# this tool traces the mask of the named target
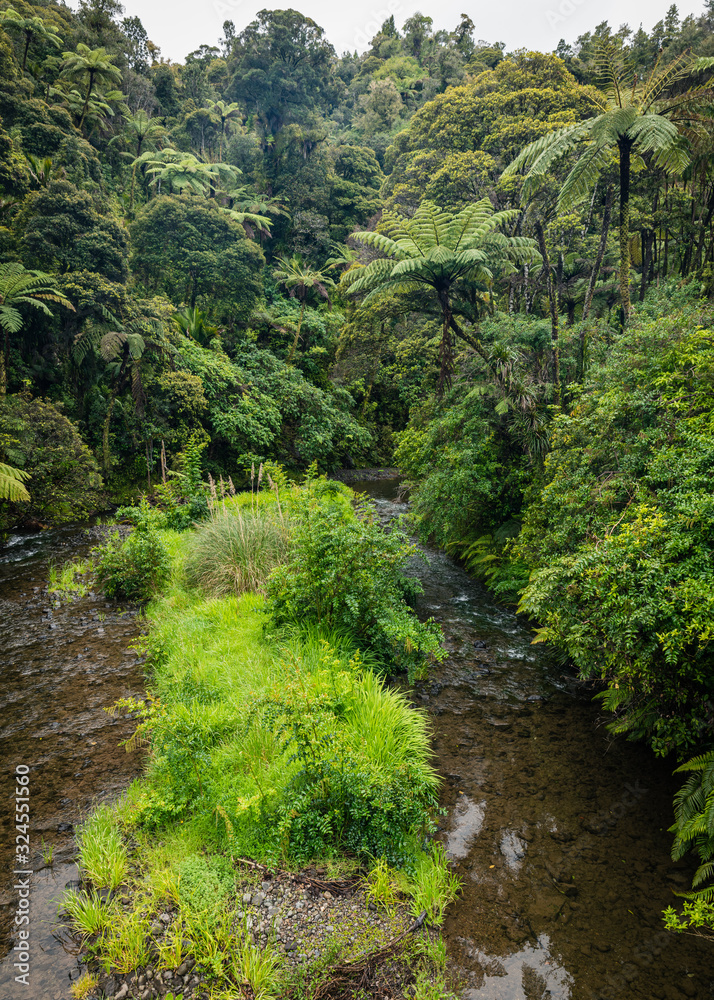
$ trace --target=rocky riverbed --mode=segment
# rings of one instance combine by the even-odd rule
[[[385,907],[371,902],[359,882],[346,891],[333,892],[304,885],[303,876],[282,872],[271,878],[249,878],[239,883],[236,896],[238,907],[234,931],[262,949],[270,947],[293,969],[318,969],[339,963],[350,963],[377,952],[406,934],[416,921],[405,903]],[[185,954],[175,968],[159,969],[156,961],[161,943],[174,937],[179,912],[168,906],[152,916],[148,931],[154,957],[149,964],[123,976],[116,973],[100,977],[98,988],[104,996],[120,1000],[131,997],[145,1000],[181,993],[184,1000],[208,1000],[209,990],[206,973],[196,967],[189,942],[185,941]],[[395,976],[409,979],[407,969],[398,970],[393,963],[387,963],[385,971],[393,981]],[[91,972],[96,967],[88,951],[81,960]],[[128,910],[134,905],[132,899],[124,898],[119,903]]]

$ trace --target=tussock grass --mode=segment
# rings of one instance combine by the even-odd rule
[[[381,680],[372,673],[364,672],[351,694],[345,713],[346,724],[356,741],[362,744],[371,760],[381,769],[390,770],[405,762],[419,764],[434,789],[438,787],[440,780],[431,763],[433,755],[430,743],[430,730],[426,716],[412,707],[401,693],[386,688]]]
[[[77,930],[85,937],[90,937],[95,934],[103,932],[111,922],[113,912],[111,906],[103,901],[93,890],[89,892],[67,890],[63,895],[60,906],[72,920]]]
[[[115,889],[125,881],[128,871],[128,865],[126,849],[120,833],[115,813],[107,804],[97,809],[83,825],[78,837],[81,868],[85,876],[98,888]]]
[[[263,592],[271,571],[286,558],[290,543],[290,533],[287,519],[277,504],[265,504],[252,509],[237,506],[220,508],[212,519],[199,526],[191,536],[185,570],[189,585],[200,589],[203,593],[216,596],[249,592]]]

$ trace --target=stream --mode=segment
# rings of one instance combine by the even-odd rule
[[[417,607],[421,617],[432,616],[442,625],[450,657],[414,688],[413,699],[430,713],[438,769],[443,777],[442,804],[447,810],[439,834],[463,884],[461,897],[448,909],[445,929],[448,953],[464,1000],[706,1000],[714,996],[711,943],[663,931],[661,910],[678,902],[672,891],[689,889],[693,867],[671,861],[672,798],[681,780],[672,776],[674,764],[655,759],[648,749],[608,734],[596,706],[541,646],[531,644],[532,634],[512,610],[495,603],[486,590],[441,551],[426,549],[428,564],[418,561],[414,568],[425,589]],[[392,520],[407,509],[395,500],[398,479],[349,483],[372,496],[384,521]]]
[[[85,555],[93,543],[92,532],[74,528],[51,530],[38,535],[14,535],[0,552],[0,761],[0,1000],[69,1000],[69,985],[79,974],[76,947],[57,922],[58,900],[67,883],[77,879],[73,829],[94,803],[117,796],[141,770],[140,754],[128,754],[120,744],[134,729],[130,721],[114,719],[103,710],[118,698],[142,694],[144,678],[138,656],[127,646],[140,634],[135,609],[126,610],[96,594],[65,603],[46,591],[49,565]],[[16,765],[29,767],[31,888],[30,899],[30,986],[15,982],[13,927],[23,875],[14,877],[14,777]]]
[[[414,688],[411,696],[431,715],[437,766],[444,780],[440,837],[463,884],[461,897],[448,909],[445,930],[448,953],[463,1000],[670,1000],[714,998],[711,944],[663,932],[659,913],[690,885],[691,866],[670,861],[672,796],[678,785],[669,762],[657,761],[646,748],[609,736],[593,703],[540,646],[531,646],[531,633],[512,611],[494,603],[486,591],[442,552],[427,550],[429,563],[414,566],[425,587],[418,611],[442,623],[450,657]],[[142,630],[134,609],[124,610],[96,595],[61,603],[45,591],[49,564],[85,554],[92,540],[75,528],[15,537],[0,552],[0,751],[3,764],[0,793],[0,1000],[69,1000],[69,984],[79,973],[75,947],[56,922],[58,896],[75,877],[73,829],[93,803],[116,796],[139,772],[142,760],[119,745],[130,733],[131,722],[114,720],[103,709],[118,698],[141,693],[144,681],[141,662],[129,646]],[[19,900],[13,877],[13,775],[17,764],[29,766],[31,823],[31,988],[14,983],[12,923]],[[373,497],[384,521],[406,510],[395,498],[398,479],[351,482]]]

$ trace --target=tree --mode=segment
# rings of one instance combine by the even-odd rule
[[[40,271],[28,270],[18,262],[0,264],[0,327],[3,332],[3,345],[0,354],[0,395],[5,395],[7,388],[7,368],[10,334],[18,333],[22,329],[23,319],[19,306],[29,306],[42,312],[49,317],[53,315],[45,302],[55,302],[73,311],[74,307],[58,288],[53,277]]]
[[[278,258],[279,267],[272,272],[278,283],[285,287],[291,297],[297,297],[301,304],[300,314],[294,338],[289,351],[287,359],[288,364],[292,362],[298,343],[308,296],[311,291],[315,292],[331,306],[328,289],[335,286],[334,280],[319,270],[315,270],[305,265],[299,256],[295,256],[289,260]]]
[[[429,202],[423,202],[411,218],[385,211],[380,228],[383,232],[360,232],[353,234],[354,238],[384,254],[364,267],[348,270],[340,282],[352,294],[367,292],[367,298],[391,290],[416,291],[427,288],[437,296],[442,319],[440,392],[451,383],[454,358],[454,334],[483,354],[479,340],[463,332],[454,315],[454,296],[461,285],[466,284],[475,292],[483,310],[489,303],[495,270],[509,274],[516,269],[514,264],[540,261],[534,241],[524,237],[507,237],[495,230],[517,216],[519,212],[512,210],[495,213],[487,197],[454,215]]]
[[[305,122],[313,111],[329,111],[334,94],[335,82],[331,72],[331,61],[335,55],[334,48],[324,39],[324,31],[311,19],[292,9],[284,10],[263,10],[235,39],[229,64],[232,75],[231,94],[233,100],[240,102],[254,115],[270,160],[268,168],[270,182],[275,183],[279,166],[275,140],[285,125],[291,122]]]
[[[60,49],[62,40],[55,26],[44,21],[39,16],[23,17],[11,7],[7,7],[0,15],[0,23],[4,28],[17,30],[24,38],[23,54],[21,66],[23,73],[25,72],[29,47],[33,41],[40,40]]]
[[[259,247],[247,238],[241,225],[230,218],[212,199],[194,199],[190,196],[170,197],[162,195],[154,199],[139,212],[131,228],[134,273],[147,290],[153,293],[164,292],[177,305],[187,304],[191,309],[200,301],[203,306],[209,304],[231,323],[246,321],[262,292],[261,272],[265,259]]]
[[[226,126],[231,122],[242,118],[242,111],[240,105],[236,103],[227,103],[221,100],[215,102],[208,100],[208,106],[209,110],[214,120],[220,122],[219,161],[223,160],[223,142],[226,130]]]
[[[82,127],[92,93],[95,85],[106,85],[117,84],[121,82],[121,72],[113,63],[113,58],[109,55],[104,47],[92,49],[80,42],[77,46],[76,52],[63,52],[62,72],[68,79],[86,81],[86,89],[84,103],[79,120],[79,127]]]
[[[584,200],[615,152],[619,165],[620,213],[619,220],[620,262],[619,282],[623,325],[629,320],[631,310],[630,289],[631,252],[630,247],[630,196],[632,155],[651,154],[656,167],[668,174],[680,174],[690,162],[681,133],[675,120],[681,102],[664,100],[664,95],[675,80],[683,75],[692,62],[688,55],[663,68],[659,60],[649,75],[643,80],[625,68],[621,52],[611,39],[601,41],[598,49],[600,72],[605,82],[605,98],[597,103],[600,113],[583,122],[567,126],[531,142],[504,171],[504,177],[523,169],[528,170],[523,192],[524,199],[534,192],[555,161],[577,150],[583,149],[561,188],[558,199],[558,211],[567,211]]]

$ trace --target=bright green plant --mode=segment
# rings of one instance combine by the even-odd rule
[[[356,500],[354,510],[336,485],[324,480],[315,480],[293,502],[290,515],[294,522],[292,547],[286,564],[275,568],[268,585],[269,609],[277,625],[315,622],[327,628],[342,628],[352,633],[356,641],[382,658],[387,670],[415,670],[430,659],[441,660],[445,654],[440,647],[441,630],[432,620],[421,623],[406,602],[419,592],[420,584],[404,574],[404,566],[417,550],[400,529],[385,533],[368,501]]]
[[[691,902],[685,902],[680,913],[670,906],[663,911],[664,924],[667,930],[677,933],[688,933],[714,942],[714,902],[708,901],[703,898],[699,898]]]
[[[109,926],[114,914],[114,909],[111,904],[105,903],[93,889],[88,892],[67,890],[62,897],[61,907],[70,917],[76,930],[84,937],[89,937],[103,932]]]
[[[98,808],[81,827],[77,840],[79,849],[80,867],[85,876],[95,887],[115,889],[124,882],[128,873],[128,862],[126,849],[113,812],[109,806],[103,805]]]
[[[378,858],[370,870],[369,876],[365,881],[366,896],[367,900],[386,909],[393,907],[397,904],[399,897],[399,890],[397,877],[398,873],[389,867],[384,858]]]
[[[460,886],[459,879],[449,869],[444,849],[440,844],[433,843],[428,853],[424,853],[418,858],[410,884],[409,891],[412,898],[412,911],[416,917],[426,910],[430,922],[439,925],[443,922],[446,907],[457,898]]]

